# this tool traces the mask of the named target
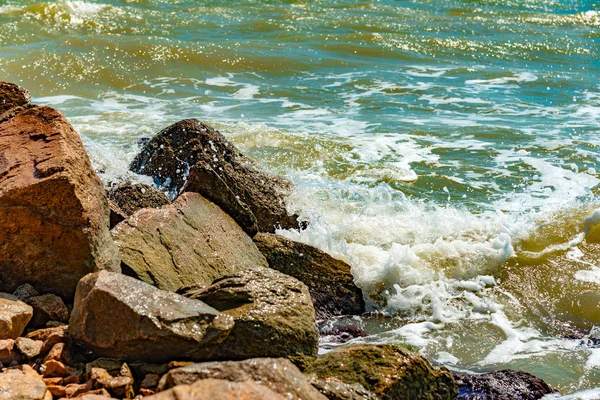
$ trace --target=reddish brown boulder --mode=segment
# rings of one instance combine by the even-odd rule
[[[148,400],[212,400],[216,399],[223,400],[285,400],[286,398],[276,393],[270,389],[257,383],[249,381],[241,382],[231,382],[226,380],[214,379],[204,379],[189,385],[182,385],[175,388],[150,396],[144,398]]]
[[[279,235],[264,233],[259,233],[254,238],[256,245],[266,258],[270,267],[295,278],[299,280],[308,286],[318,319],[323,319],[335,316],[361,314],[365,311],[365,303],[363,299],[362,292],[354,283],[350,265],[340,260],[335,259],[326,253],[312,246],[290,240]]]
[[[13,291],[21,284],[28,282],[44,293],[52,293],[72,299],[78,280],[88,273],[102,269],[119,271],[118,256],[109,232],[109,209],[103,186],[93,169],[78,135],[62,114],[53,108],[33,106],[0,123],[0,227],[0,290]],[[11,98],[0,98],[0,104],[5,101],[23,103]]]
[[[44,294],[46,295],[37,296],[29,298],[26,302],[33,308],[33,316],[28,326],[30,328],[40,328],[46,326],[47,322],[52,321],[67,322],[69,317],[69,312],[66,306],[60,297],[53,294]]]
[[[28,91],[14,84],[0,81],[0,123],[8,119],[17,113],[22,111],[30,106],[30,95]]]
[[[254,267],[268,265],[266,260],[253,242],[232,219],[217,206],[196,193],[185,193],[170,205],[158,209],[148,208],[140,210],[113,229],[112,233],[121,254],[123,272],[164,290],[175,291],[184,286],[194,284],[205,287],[221,276]]]
[[[229,142],[221,133],[209,126],[195,119],[186,119],[168,127],[147,143],[131,165],[132,170],[139,173],[152,176],[175,196],[182,191],[197,192],[219,206],[227,213],[252,237],[257,231],[274,232],[277,227],[286,228],[298,228],[297,215],[289,215],[286,209],[286,198],[292,188],[292,184],[287,179],[270,175],[261,170]]]

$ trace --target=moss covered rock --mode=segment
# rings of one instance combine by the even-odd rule
[[[340,347],[320,357],[308,367],[306,372],[315,373],[320,379],[336,378],[346,383],[358,383],[382,398],[387,399],[437,400],[456,399],[458,392],[456,384],[450,372],[444,367],[433,367],[426,359],[402,347],[391,345],[354,344]]]

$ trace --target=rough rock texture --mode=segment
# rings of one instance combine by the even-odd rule
[[[391,345],[377,345],[358,344],[341,346],[319,357],[313,364],[308,367],[306,372],[315,373],[320,379],[336,378],[346,383],[358,383],[374,393],[384,399],[419,399],[428,400],[455,399],[458,393],[456,385],[450,372],[443,367],[438,368],[432,367],[430,363],[422,357],[403,348]]]
[[[286,398],[276,393],[267,387],[251,381],[239,382],[231,382],[227,380],[215,379],[204,379],[189,385],[182,385],[166,391],[144,398],[150,400],[213,400],[217,399],[222,400],[285,400]]]
[[[88,275],[81,280],[77,288],[74,307],[69,324],[69,335],[80,342],[100,356],[152,362],[161,362],[176,358],[181,359],[202,360],[210,358],[218,345],[231,330],[233,326],[233,318],[218,312],[200,301],[190,300],[171,292],[163,291],[136,279],[115,273],[103,271]]]
[[[33,359],[39,356],[41,352],[44,343],[42,341],[29,339],[30,338],[20,337],[15,340],[15,345],[21,353],[28,359]]]
[[[19,300],[17,297],[6,293],[0,293],[0,340],[5,339],[15,339],[20,336],[33,315],[33,311],[32,307]]]
[[[139,173],[153,176],[160,185],[167,187],[170,192],[177,194],[182,190],[197,192],[218,205],[227,213],[252,237],[257,231],[273,233],[276,227],[291,228],[298,228],[297,216],[289,216],[286,210],[285,199],[291,190],[291,182],[281,177],[274,177],[258,169],[251,160],[246,157],[230,143],[225,138],[221,133],[195,119],[187,119],[170,126],[163,130],[146,145],[130,166],[132,170]]]
[[[351,384],[344,383],[335,379],[322,380],[318,379],[312,379],[311,381],[312,385],[330,400],[379,400],[379,398],[373,393],[367,390],[361,385],[357,383]]]
[[[41,295],[40,294],[33,286],[27,283],[24,284],[19,286],[13,293],[13,295],[17,297],[20,301],[26,302],[29,298],[37,296]]]
[[[212,378],[238,382],[247,381],[256,381],[288,399],[319,400],[327,399],[314,388],[309,381],[289,360],[281,358],[258,358],[241,361],[210,362],[194,364],[184,367],[170,370],[161,380],[158,390],[162,391],[179,385],[190,384],[199,380]]]
[[[30,95],[28,91],[14,84],[0,81],[0,123],[11,118],[13,116],[27,108],[31,107],[30,102]]]
[[[184,193],[173,204],[157,209],[144,209],[139,211],[113,229],[112,233],[121,253],[123,272],[165,290],[175,291],[184,286],[195,284],[202,286],[208,286],[216,279],[224,275],[256,266],[268,266],[267,262],[251,240],[232,219],[215,205],[196,193]]]
[[[354,283],[350,266],[344,262],[333,258],[326,253],[309,245],[295,242],[279,235],[260,233],[253,238],[259,249],[267,259],[270,267],[298,279],[308,286],[318,318],[322,319],[338,315],[361,314],[366,310],[361,290]]]
[[[0,400],[52,400],[52,396],[47,389],[46,385],[41,378],[29,365],[24,365],[17,369],[8,369],[0,374]]]
[[[124,183],[108,190],[108,198],[111,210],[110,219],[111,225],[111,229],[120,222],[137,211],[143,208],[156,208],[161,207],[170,203],[169,198],[160,189],[143,184]]]
[[[0,362],[4,365],[9,365],[21,361],[21,356],[16,347],[15,346],[15,340],[11,339],[0,340]]]
[[[33,284],[40,292],[57,294],[65,298],[72,298],[78,281],[85,274],[102,269],[118,270],[118,255],[109,232],[109,209],[103,186],[94,172],[78,135],[62,114],[53,108],[33,106],[0,123],[0,227],[0,290],[13,291],[20,285],[26,282]],[[9,102],[23,103],[18,99],[0,97],[0,103]]]
[[[471,374],[453,373],[459,390],[458,400],[533,400],[540,399],[546,395],[556,391],[541,379],[523,371],[505,370],[479,374]]]
[[[216,354],[222,359],[236,360],[257,357],[282,357],[298,355],[316,355],[318,346],[318,331],[316,325],[314,311],[307,287],[296,279],[269,268],[259,267],[251,270],[247,270],[218,279],[210,287],[198,289],[194,287],[185,288],[180,292],[187,297],[200,300],[235,319],[235,325],[229,335],[222,343]]]
[[[45,326],[48,321],[54,321],[67,322],[69,318],[69,312],[61,298],[53,294],[46,294],[44,295],[32,297],[27,300],[27,304],[33,307],[33,317],[30,322],[29,327],[32,328],[40,328]]]

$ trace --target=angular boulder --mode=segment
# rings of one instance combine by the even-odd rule
[[[217,399],[222,400],[285,400],[286,398],[276,393],[267,387],[251,381],[239,382],[231,382],[226,380],[216,379],[204,379],[189,385],[182,385],[166,391],[143,398],[150,400],[213,400]]]
[[[125,183],[110,189],[107,194],[111,211],[110,217],[111,229],[123,220],[137,211],[143,208],[157,208],[171,203],[166,194],[159,189],[145,184],[139,184]]]
[[[233,318],[219,312],[200,301],[188,299],[174,293],[163,291],[136,279],[121,274],[102,271],[85,276],[78,285],[69,325],[69,333],[72,338],[78,341],[100,356],[149,362],[162,362],[175,359],[205,360],[210,358],[219,344],[233,328]]]
[[[20,336],[32,317],[33,313],[33,308],[21,301],[15,296],[5,293],[0,293],[0,340],[7,339],[15,339]]]
[[[166,128],[148,142],[131,164],[131,170],[154,177],[155,181],[174,195],[184,191],[197,192],[218,205],[227,213],[252,237],[257,231],[272,232],[278,227],[286,229],[298,227],[297,216],[288,214],[286,208],[286,198],[292,188],[291,182],[281,177],[275,177],[260,170],[218,131],[195,119],[186,119]]]
[[[196,193],[184,193],[172,204],[158,209],[148,208],[140,210],[113,229],[112,234],[121,253],[122,267],[124,273],[142,280],[164,290],[175,291],[187,285],[196,284],[202,287],[210,285],[214,280],[224,275],[249,268],[269,265],[251,240],[228,215],[215,205]]]
[[[27,90],[12,83],[4,82],[0,81],[0,123],[11,118],[11,117],[27,108],[31,107],[30,102],[31,96]]]
[[[327,398],[316,390],[298,368],[287,359],[279,358],[259,358],[240,361],[208,362],[195,364],[170,370],[161,380],[158,387],[159,392],[180,385],[184,385],[207,379],[216,379],[237,382],[252,381],[259,382],[270,389],[288,399],[317,400],[323,400]]]
[[[546,395],[556,392],[553,388],[542,380],[526,372],[510,370],[502,370],[479,374],[473,374],[455,373],[453,374],[459,389],[459,393],[458,400],[476,400],[483,399],[506,400],[530,400],[541,399]]]
[[[13,291],[20,285],[27,282],[32,284],[43,293],[53,293],[68,299],[72,298],[79,279],[88,273],[102,269],[118,271],[118,254],[109,233],[109,209],[103,185],[93,170],[79,136],[61,113],[50,107],[23,107],[20,113],[11,113],[11,117],[0,123],[0,232],[0,290]],[[0,98],[0,103],[13,102],[11,98]],[[17,99],[16,104],[23,103]]]
[[[215,354],[221,359],[236,360],[258,357],[274,357],[313,356],[317,354],[319,336],[316,324],[314,310],[307,287],[296,279],[269,268],[259,267],[242,271],[218,279],[209,287],[191,287],[183,289],[179,292],[192,299],[197,299],[234,318],[235,324],[230,334],[223,342]]]
[[[321,379],[337,379],[349,384],[358,383],[378,396],[385,399],[396,400],[404,399],[425,400],[453,400],[457,398],[458,390],[451,373],[444,367],[434,367],[422,357],[402,347],[390,345],[378,345],[357,344],[341,346],[321,356],[309,366],[305,372],[314,373]]]
[[[52,395],[47,389],[46,385],[38,374],[28,365],[24,365],[17,368],[6,370],[0,374],[0,400],[52,400]]]
[[[326,253],[309,245],[293,241],[279,235],[264,233],[259,233],[254,238],[256,245],[266,258],[270,267],[295,278],[299,280],[308,286],[318,318],[322,319],[329,318],[333,316],[362,314],[365,310],[365,304],[361,290],[354,283],[350,265],[340,260],[335,259]]]

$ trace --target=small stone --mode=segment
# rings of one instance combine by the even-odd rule
[[[44,342],[23,337],[20,337],[15,340],[15,344],[19,351],[28,359],[33,359],[39,356],[41,352]]]
[[[0,293],[0,339],[15,339],[20,336],[33,315],[33,308],[21,301],[16,297],[7,293]]]
[[[3,340],[0,340],[0,362],[5,365],[8,365],[16,361],[20,361],[20,356],[19,352],[15,348],[15,341],[12,339],[7,339]]]
[[[29,365],[24,365],[17,368],[6,370],[0,374],[0,400],[52,400],[52,395],[47,389],[46,385],[41,378]]]
[[[151,389],[155,389],[158,385],[160,378],[160,376],[156,374],[147,374],[142,381],[140,385],[141,388]]]
[[[68,321],[69,313],[67,308],[61,298],[53,294],[47,294],[39,296],[32,297],[27,300],[27,304],[33,307],[33,317],[28,326],[35,328],[39,328],[45,326],[48,321],[57,321],[64,322]]]
[[[68,377],[76,372],[74,369],[67,366],[63,363],[59,361],[55,360],[49,360],[40,367],[40,371],[44,377]]]
[[[65,389],[67,398],[77,397],[78,395],[86,393],[92,390],[93,389],[91,380],[87,382],[83,384],[73,384],[67,385]]]
[[[45,364],[47,361],[54,360],[59,361],[67,365],[73,365],[73,353],[70,347],[65,343],[56,343],[51,349],[46,356],[43,361]]]
[[[49,384],[47,386],[48,391],[54,396],[57,397],[65,397],[66,395],[66,387],[61,385],[57,385]]]
[[[25,283],[17,288],[14,292],[13,295],[17,297],[20,301],[26,302],[29,298],[37,296],[41,295],[40,294],[33,286],[28,283]]]

